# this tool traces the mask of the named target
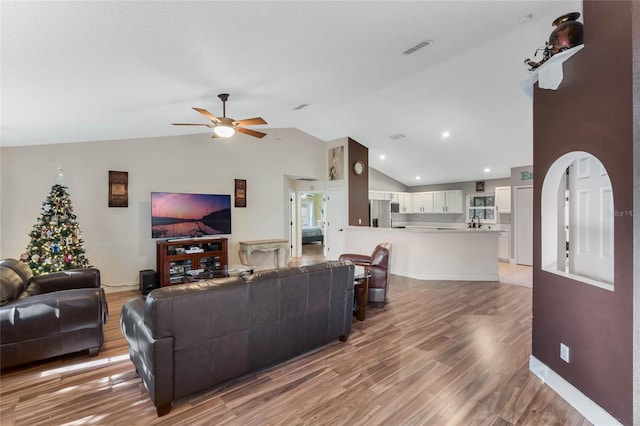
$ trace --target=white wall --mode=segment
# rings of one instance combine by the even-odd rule
[[[25,250],[29,234],[54,183],[58,167],[62,167],[75,213],[83,235],[87,257],[101,271],[102,281],[107,285],[137,285],[139,270],[156,268],[155,240],[151,239],[150,191],[233,194],[235,178],[247,179],[247,208],[232,208],[232,233],[229,237],[229,263],[238,263],[239,241],[272,238],[289,238],[287,226],[288,208],[286,175],[326,180],[327,144],[296,129],[278,129],[278,141],[271,131],[265,138],[259,139],[239,134],[228,140],[212,139],[206,134],[171,137],[0,148],[1,174],[1,195],[0,258],[18,258]],[[108,208],[108,170],[128,171],[129,175],[129,208]]]
[[[408,192],[408,187],[390,177],[371,167],[369,167],[369,191],[397,192]]]

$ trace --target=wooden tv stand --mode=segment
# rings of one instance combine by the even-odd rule
[[[228,263],[227,238],[210,238],[179,239],[157,242],[157,269],[159,286],[162,287],[224,276],[226,267]]]

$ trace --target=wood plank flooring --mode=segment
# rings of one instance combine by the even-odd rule
[[[3,426],[16,425],[100,424],[105,425],[151,424],[228,425],[454,425],[586,425],[590,423],[528,371],[531,329],[531,288],[492,282],[421,281],[392,275],[389,302],[384,309],[369,308],[365,322],[354,321],[354,329],[347,343],[337,342],[283,364],[236,380],[211,390],[176,402],[169,415],[159,418],[128,356],[126,343],[119,330],[119,315],[123,302],[139,293],[132,291],[108,294],[110,318],[105,331],[105,342],[99,355],[93,358],[82,352],[3,371],[0,377],[0,422]]]

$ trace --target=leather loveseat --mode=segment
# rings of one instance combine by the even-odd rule
[[[292,267],[260,272],[249,276],[222,278],[190,284],[176,285],[153,290],[145,299],[141,296],[127,301],[123,307],[121,317],[121,329],[128,342],[129,354],[160,416],[169,412],[173,401],[188,395],[209,389],[218,384],[289,359],[297,355],[338,339],[345,342],[351,332],[354,266],[351,262],[332,261],[303,267]]]
[[[34,276],[26,263],[13,259],[0,260],[0,353],[1,367],[4,368],[74,352],[88,350],[90,355],[96,356],[103,342],[103,324],[107,321],[108,309],[104,291],[100,286],[100,274],[98,269],[93,268],[79,269]]]

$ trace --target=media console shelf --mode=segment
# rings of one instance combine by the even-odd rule
[[[160,287],[173,285],[224,276],[228,261],[227,238],[197,238],[191,239],[161,241],[157,242],[157,269]]]

